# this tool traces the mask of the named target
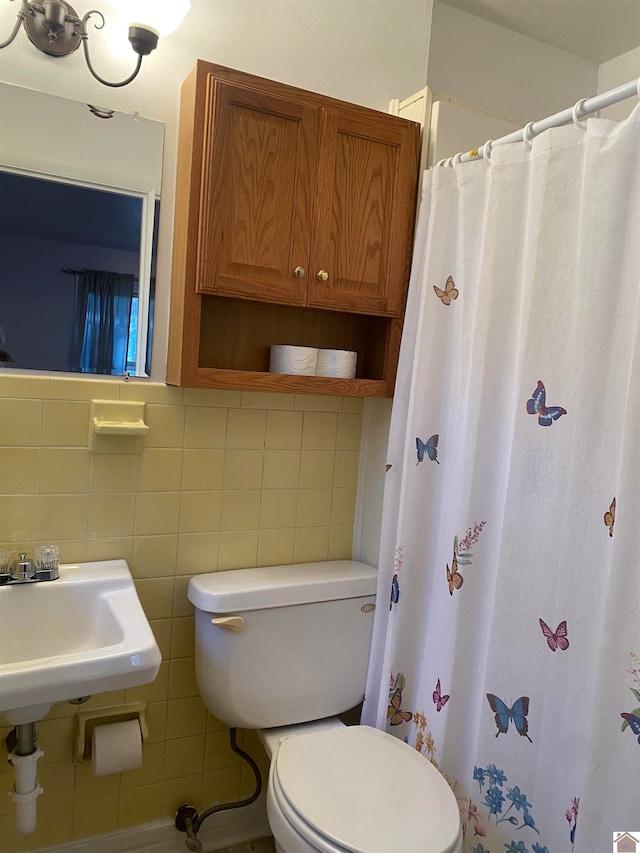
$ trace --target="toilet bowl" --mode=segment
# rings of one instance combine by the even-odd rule
[[[344,726],[336,716],[357,706],[363,700],[375,608],[377,572],[372,566],[345,560],[228,571],[198,575],[190,579],[188,597],[195,607],[196,674],[200,693],[210,712],[229,726],[257,730],[271,760],[267,794],[267,815],[279,853],[462,853],[461,823],[455,796],[438,770],[421,754],[393,735],[365,726]]]
[[[462,853],[461,823],[456,800],[445,780],[435,767],[414,749],[387,733],[365,726],[344,727],[337,719],[259,733],[271,758],[267,796],[267,815],[279,853]]]

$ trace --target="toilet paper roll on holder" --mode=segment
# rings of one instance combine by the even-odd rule
[[[82,711],[77,714],[74,744],[74,760],[78,763],[91,762],[92,733],[95,728],[102,725],[138,719],[140,727],[143,745],[149,735],[145,712],[146,704],[141,702],[102,708],[98,708]]]

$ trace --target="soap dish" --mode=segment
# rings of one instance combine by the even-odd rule
[[[145,403],[129,401],[91,400],[89,434],[89,449],[113,452],[130,452],[143,449],[139,439],[144,438],[150,427],[144,422]],[[111,439],[124,439],[127,443],[123,446],[120,441],[114,443]],[[103,437],[107,440],[101,442],[98,437]]]

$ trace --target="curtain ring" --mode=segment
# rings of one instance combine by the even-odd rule
[[[436,163],[436,167],[445,166],[447,161],[447,158],[443,158]]]
[[[452,164],[451,162],[452,167],[455,166],[461,162],[462,153],[457,153],[452,159]]]
[[[579,121],[580,116],[580,112],[584,104],[588,99],[585,98],[580,100],[576,103],[572,109],[572,120],[575,126],[583,130],[586,130],[586,124]]]
[[[639,77],[637,82],[637,86],[636,89],[638,97],[640,98],[640,77]]]
[[[532,143],[532,139],[535,134],[532,133],[532,129],[535,122],[530,122],[523,128],[523,140],[528,150],[531,150]]]
[[[481,148],[481,157],[489,162],[491,160],[491,156],[493,145],[493,140],[487,140]]]

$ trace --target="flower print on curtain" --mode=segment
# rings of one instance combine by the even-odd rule
[[[623,720],[622,732],[629,726],[633,734],[638,736],[637,741],[640,746],[640,707],[636,707],[628,712],[621,712],[621,716]],[[630,656],[632,660],[632,666],[628,671],[632,676],[635,683],[640,687],[640,655],[632,652]],[[630,686],[630,690],[633,695],[635,704],[640,706],[640,690]]]
[[[474,822],[475,828],[481,828],[481,820],[479,810],[486,813],[486,822],[498,825],[504,822],[508,823],[513,830],[522,829],[526,827],[538,832],[531,810],[532,806],[518,786],[508,786],[506,776],[503,771],[491,764],[484,768],[474,767],[473,777],[478,783],[483,800],[478,806],[474,806]],[[486,830],[473,832],[486,838]]]
[[[426,172],[388,447],[378,593],[392,604],[377,609],[363,722],[387,728],[436,763],[455,791],[465,832],[465,853],[536,853],[609,849],[613,831],[637,825],[640,763],[638,696],[629,694],[628,649],[638,649],[640,586],[635,539],[640,499],[640,106],[622,123],[590,118],[585,129],[572,125],[547,131],[531,142],[494,147],[491,159],[437,168]],[[390,673],[402,673],[402,684],[389,693]]]
[[[451,571],[447,563],[446,570],[446,575],[450,595],[453,595],[453,591],[461,588],[464,581],[464,579],[459,570],[459,566],[470,565],[473,554],[469,549],[473,543],[477,541],[481,531],[486,522],[482,521],[479,525],[476,521],[473,528],[468,531],[464,539],[459,542],[457,534],[454,538],[453,547],[452,564]]]
[[[565,816],[570,825],[570,829],[569,836],[572,847],[572,851],[574,850],[575,838],[576,833],[579,809],[579,798],[572,798],[570,809],[566,809]]]

